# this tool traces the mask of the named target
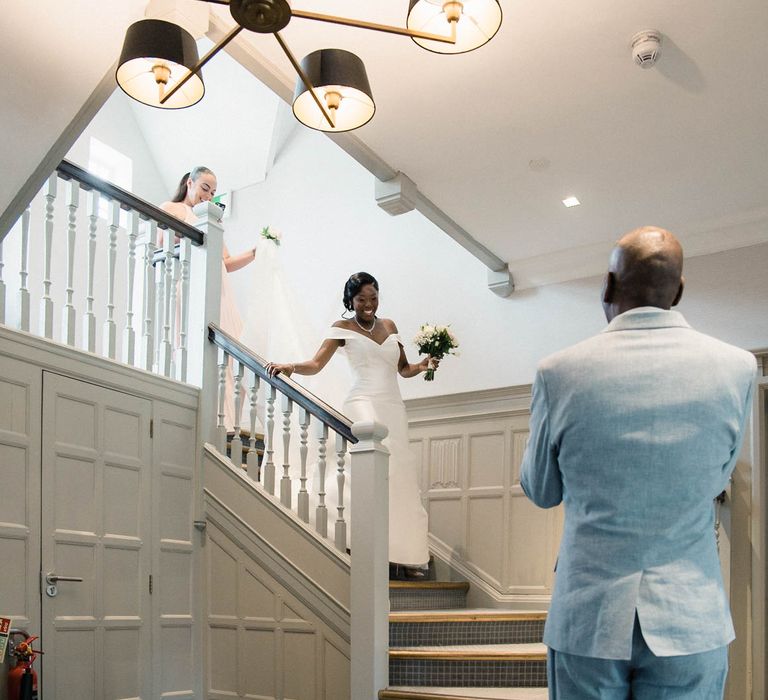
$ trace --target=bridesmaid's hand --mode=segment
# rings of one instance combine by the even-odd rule
[[[264,367],[271,377],[273,377],[281,373],[288,377],[295,371],[295,364],[290,363],[282,364],[270,362]]]

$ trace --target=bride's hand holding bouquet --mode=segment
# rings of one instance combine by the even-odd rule
[[[424,379],[428,381],[434,380],[435,372],[440,360],[446,355],[452,354],[456,355],[455,349],[459,346],[458,340],[448,326],[425,324],[421,325],[419,332],[414,339],[420,355],[424,354],[428,356],[422,363],[426,372]]]

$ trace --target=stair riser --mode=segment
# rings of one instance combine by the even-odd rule
[[[424,687],[431,686],[454,687],[546,687],[546,661],[475,661],[415,659],[390,659],[389,686],[413,686]]]
[[[441,646],[480,644],[510,644],[541,643],[543,635],[544,620],[509,620],[505,621],[390,622],[390,647]]]
[[[462,590],[424,590],[390,589],[390,611],[421,610],[437,610],[458,609],[466,607],[466,592]]]

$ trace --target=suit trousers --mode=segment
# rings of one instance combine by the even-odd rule
[[[643,637],[638,619],[635,615],[631,659],[621,660],[594,658],[560,652],[552,649],[548,650],[547,671],[550,700],[722,700],[728,668],[727,645],[710,651],[689,655],[658,657],[651,652]]]

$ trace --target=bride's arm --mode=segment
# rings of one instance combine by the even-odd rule
[[[410,378],[418,375],[428,369],[429,355],[418,363],[409,363],[405,354],[403,346],[399,344],[400,354],[398,364],[398,373],[405,378]],[[397,326],[391,320],[385,319],[387,325],[387,329],[390,334],[398,334]],[[437,361],[433,359],[433,368],[437,366]]]
[[[289,377],[294,373],[302,375],[314,375],[321,371],[331,358],[343,341],[335,339],[325,339],[313,358],[310,360],[297,363],[288,363],[282,364],[269,362],[266,366],[268,372],[272,377],[281,372]]]
[[[222,256],[225,268],[229,272],[233,272],[242,268],[249,264],[255,259],[256,247],[234,256],[230,255],[226,245],[223,245]]]

